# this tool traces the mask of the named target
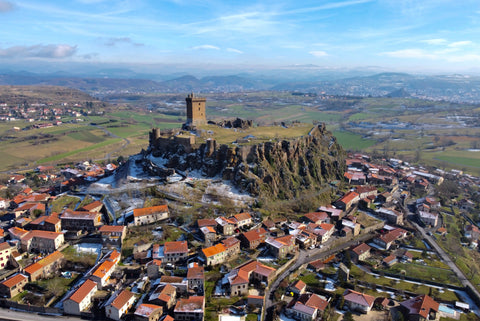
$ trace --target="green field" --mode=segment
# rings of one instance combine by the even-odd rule
[[[359,151],[367,148],[371,146],[375,145],[376,142],[372,140],[362,138],[361,135],[351,133],[343,131],[334,131],[333,133],[337,139],[338,143],[345,149],[350,150],[355,150]]]

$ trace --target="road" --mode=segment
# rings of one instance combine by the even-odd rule
[[[90,125],[94,127],[103,131],[104,131],[105,134],[114,138],[122,138],[125,142],[125,144],[117,149],[106,154],[104,158],[96,159],[94,160],[101,160],[110,159],[111,155],[116,153],[124,149],[130,144],[130,140],[127,138],[123,138],[111,132],[102,126],[98,125],[92,125],[90,122]]]
[[[325,259],[332,255],[337,253],[349,247],[354,244],[360,243],[372,238],[372,234],[365,234],[358,237],[349,241],[340,243],[330,248],[326,248],[309,250],[301,250],[297,259],[295,263],[277,277],[266,292],[265,295],[265,313],[264,320],[271,320],[273,316],[271,316],[273,304],[272,295],[278,287],[281,282],[290,275],[293,271],[297,270],[304,264],[320,259]]]
[[[83,319],[77,317],[69,316],[45,315],[41,315],[34,313],[26,312],[22,312],[8,309],[0,308],[0,321],[45,321],[50,321],[53,319],[65,321],[79,321]]]
[[[466,277],[463,272],[459,269],[449,256],[436,242],[431,236],[426,233],[424,229],[415,222],[411,222],[421,234],[424,239],[428,240],[429,244],[431,244],[433,248],[438,254],[441,258],[451,269],[457,276],[462,283],[462,285],[466,287],[469,286],[475,293],[479,298],[480,294],[474,286]]]

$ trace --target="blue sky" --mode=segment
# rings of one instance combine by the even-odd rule
[[[405,71],[462,72],[479,71],[480,63],[480,1],[476,0],[300,0],[251,1],[247,0],[136,0],[132,1],[100,0],[42,1],[0,0],[0,63],[41,63],[50,62],[115,63],[144,66],[156,64],[189,65],[199,64],[208,68],[236,67],[241,68],[274,67],[312,64],[327,68],[350,68],[376,66],[392,70]]]

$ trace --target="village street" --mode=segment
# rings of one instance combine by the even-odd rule
[[[372,237],[372,234],[368,233],[346,242],[342,242],[331,247],[326,247],[319,249],[316,248],[311,250],[300,250],[298,258],[295,263],[277,277],[266,292],[265,295],[265,311],[264,320],[272,320],[272,316],[274,305],[272,300],[273,294],[278,287],[280,283],[292,273],[297,270],[303,265],[319,259],[325,259],[355,244],[366,241]]]

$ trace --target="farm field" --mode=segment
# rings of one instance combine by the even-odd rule
[[[444,168],[462,169],[476,174],[480,173],[480,140],[479,107],[474,105],[427,101],[407,98],[375,98],[311,96],[293,95],[287,92],[251,92],[239,93],[205,94],[207,101],[207,119],[217,121],[236,118],[251,119],[255,124],[253,128],[235,133],[215,126],[205,126],[204,138],[215,136],[219,143],[233,143],[236,139],[250,135],[255,137],[252,143],[276,138],[280,139],[305,135],[315,122],[324,122],[329,130],[335,134],[339,143],[347,150],[381,154],[401,157],[413,163],[424,162]],[[184,94],[137,94],[136,99],[115,97],[114,105],[110,106],[107,101],[101,109],[104,115],[83,117],[83,122],[66,123],[74,117],[65,118],[62,125],[49,128],[13,131],[13,127],[24,128],[33,124],[25,121],[0,122],[0,147],[2,151],[0,172],[21,168],[33,168],[40,164],[59,164],[88,159],[105,161],[137,153],[148,145],[148,134],[151,128],[180,128],[185,119]],[[291,126],[295,121],[305,124]],[[281,127],[282,121],[288,129]],[[257,126],[268,126],[261,130]]]

